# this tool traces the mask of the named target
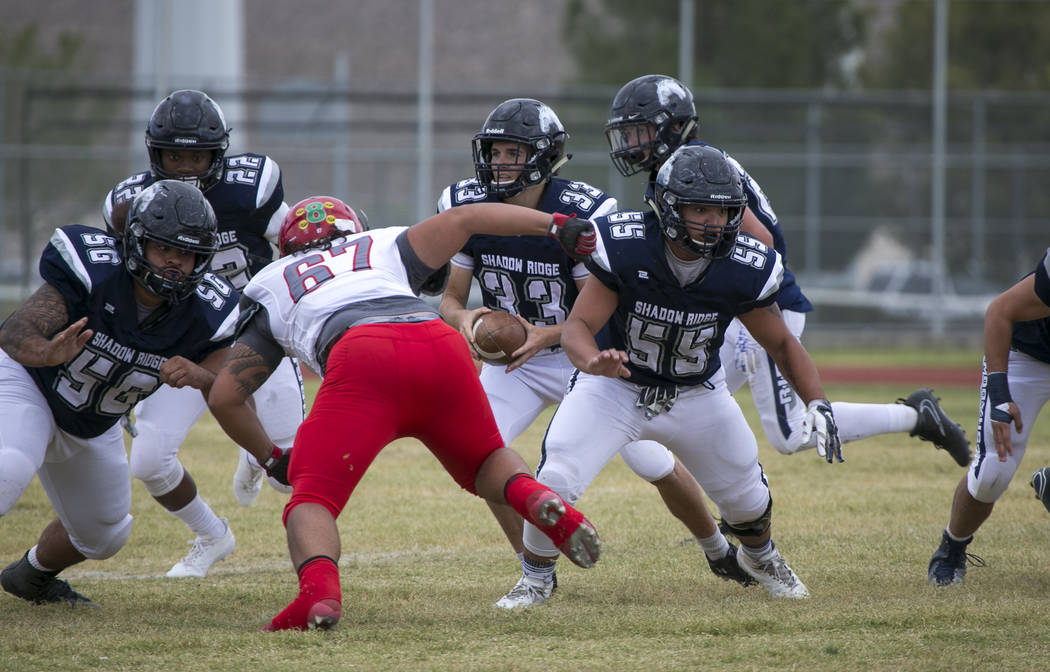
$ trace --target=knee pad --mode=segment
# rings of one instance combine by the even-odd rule
[[[103,560],[113,556],[125,545],[130,535],[133,517],[127,513],[123,519],[114,524],[100,526],[94,538],[87,540],[80,537],[75,537],[70,531],[70,538],[75,548],[88,559]]]
[[[759,536],[765,533],[769,528],[771,524],[771,520],[772,498],[770,497],[769,502],[763,514],[758,518],[749,522],[737,523],[731,523],[727,521],[723,521],[727,530],[736,536]]]
[[[21,452],[10,448],[2,448],[0,452],[0,517],[10,511],[32,481],[37,469],[33,462]]]
[[[157,498],[173,490],[182,481],[185,471],[177,457],[178,443],[173,446],[170,437],[164,438],[159,434],[151,433],[144,436],[140,433],[139,437],[133,440],[130,457],[130,469],[132,476],[141,481],[150,495]]]
[[[675,464],[675,457],[665,446],[653,441],[642,440],[630,443],[622,448],[620,453],[624,461],[634,473],[650,483],[666,477],[673,471]]]
[[[1014,462],[1015,455],[1010,461],[1003,463],[986,459],[980,466],[980,472],[975,477],[973,469],[969,470],[967,478],[967,490],[972,497],[981,503],[995,503],[1004,494],[1016,472],[1019,462]]]

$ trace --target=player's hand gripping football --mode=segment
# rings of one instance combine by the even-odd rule
[[[563,249],[570,258],[577,262],[586,261],[596,249],[596,235],[593,225],[589,220],[576,218],[575,214],[569,216],[559,213],[554,213],[548,231],[548,235],[557,239]]]
[[[828,463],[833,463],[836,459],[839,463],[844,461],[841,452],[841,445],[830,402],[826,399],[816,399],[809,402],[801,429],[802,446],[814,441],[818,455],[825,458]]]

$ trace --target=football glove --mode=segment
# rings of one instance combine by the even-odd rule
[[[816,399],[809,402],[802,426],[802,446],[814,442],[818,455],[825,458],[829,464],[835,461],[844,462],[841,452],[841,445],[830,402],[826,399]]]
[[[1013,423],[1015,419],[1009,411],[1009,404],[1013,401],[1009,389],[1006,372],[1001,372],[987,373],[986,389],[988,397],[988,404],[991,410],[990,419],[994,422]]]
[[[272,450],[271,455],[261,465],[265,471],[268,477],[272,478],[282,485],[290,485],[288,478],[288,469],[291,451],[285,451],[275,445]]]
[[[574,261],[579,262],[586,261],[596,249],[596,234],[592,223],[585,219],[577,219],[575,214],[567,215],[560,213],[554,213],[548,231],[548,235],[557,239],[565,252]]]

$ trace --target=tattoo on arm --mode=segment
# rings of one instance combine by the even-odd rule
[[[20,307],[9,317],[0,330],[0,347],[17,360],[20,354],[38,349],[41,345],[40,340],[46,341],[69,323],[69,314],[64,298],[56,288],[45,283]]]
[[[276,368],[276,364],[272,365],[261,355],[249,346],[238,341],[232,346],[232,350],[227,359],[227,364],[237,383],[238,389],[247,397],[252,395],[270,376]]]

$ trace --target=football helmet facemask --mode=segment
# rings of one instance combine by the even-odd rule
[[[692,94],[686,86],[676,79],[662,75],[645,75],[629,82],[621,88],[614,98],[605,130],[610,149],[611,160],[622,175],[629,176],[644,170],[655,171],[679,147],[695,137],[697,132],[697,115]]]
[[[154,294],[172,302],[182,301],[192,294],[209,268],[213,256],[218,248],[217,219],[212,207],[198,188],[185,182],[173,180],[162,180],[152,184],[135,196],[130,208],[123,236],[125,267],[137,282]],[[151,263],[146,256],[146,240],[195,253],[194,269],[187,275],[172,269],[163,269]]]
[[[229,129],[219,106],[203,92],[195,90],[179,90],[172,93],[159,103],[153,112],[147,126],[145,138],[152,172],[156,178],[178,180],[188,182],[202,190],[210,188],[220,179],[225,152],[229,144]],[[204,150],[212,152],[212,159],[206,171],[196,174],[182,174],[165,171],[163,167],[162,154],[164,150]]]
[[[724,257],[731,253],[740,229],[747,200],[740,175],[723,151],[707,145],[687,145],[676,150],[659,170],[655,181],[654,198],[649,203],[659,219],[665,235],[669,240],[694,253],[709,259]],[[726,208],[728,217],[724,227],[699,224],[695,222],[686,222],[682,216],[682,208],[689,205],[700,205]]]
[[[555,112],[547,105],[535,99],[515,98],[503,102],[488,115],[480,132],[474,136],[472,144],[475,169],[479,184],[491,195],[501,199],[510,198],[528,187],[542,183],[554,175],[571,156],[565,153],[565,143],[569,137]],[[529,155],[522,163],[493,163],[492,158],[492,145],[494,141],[515,142],[523,145]]]
[[[368,229],[367,218],[363,211],[356,210],[340,199],[328,196],[312,196],[298,202],[290,208],[283,221],[279,234],[279,248],[281,257],[309,247],[317,247],[335,238],[359,233]]]

